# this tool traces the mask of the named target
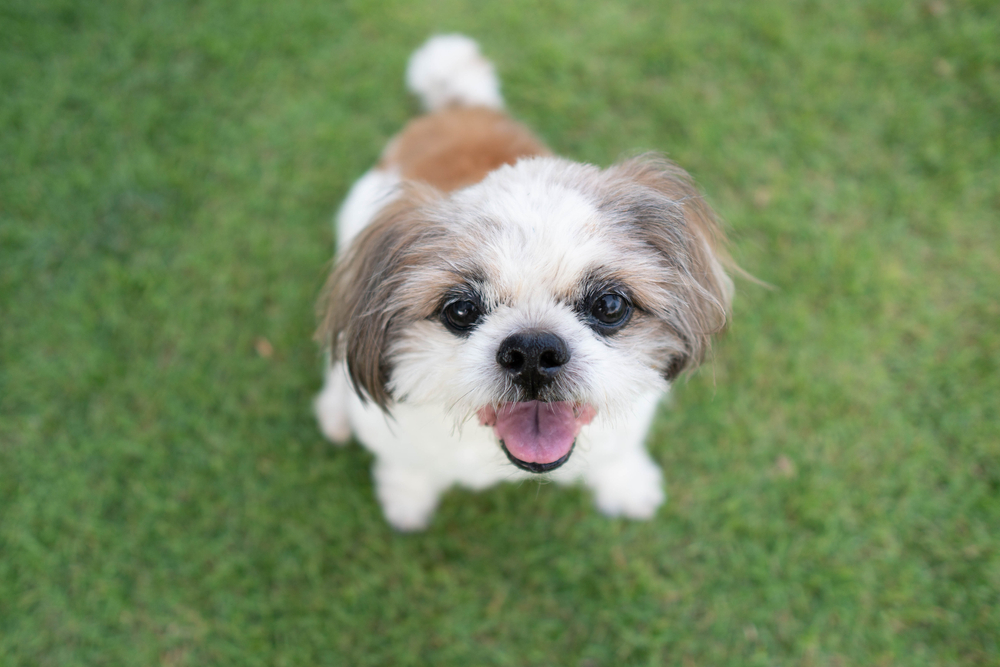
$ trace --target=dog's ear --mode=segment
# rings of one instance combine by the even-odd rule
[[[733,294],[733,284],[725,268],[739,271],[726,252],[726,240],[717,218],[683,169],[657,155],[643,155],[607,169],[608,182],[615,184],[605,197],[606,203],[625,227],[629,236],[644,246],[653,249],[660,259],[659,292],[667,298],[659,299],[654,314],[684,344],[684,351],[669,356],[660,372],[671,382],[684,371],[698,367],[710,346],[711,336],[725,328],[729,315]]]
[[[330,351],[331,361],[345,360],[352,384],[362,399],[370,399],[386,411],[392,398],[387,386],[391,369],[388,354],[391,343],[402,329],[419,317],[414,299],[405,293],[410,277],[428,262],[428,257],[440,252],[443,228],[426,216],[426,206],[440,197],[440,192],[428,186],[406,183],[394,200],[386,205],[341,254],[336,266],[329,276],[317,307],[320,324],[316,336],[317,340]]]

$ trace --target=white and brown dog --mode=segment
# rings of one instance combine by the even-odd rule
[[[390,142],[378,164],[353,186],[339,214],[338,260],[321,303],[320,338],[330,353],[325,385],[315,404],[321,430],[334,442],[346,442],[352,432],[375,456],[374,479],[387,521],[402,531],[426,527],[442,493],[455,484],[476,489],[541,473],[560,483],[582,482],[594,492],[598,508],[607,515],[649,519],[664,499],[661,473],[642,445],[658,403],[678,374],[700,364],[712,335],[725,327],[733,290],[721,249],[723,240],[713,214],[682,169],[661,158],[644,156],[604,169],[555,157],[533,134],[505,114],[494,70],[470,38],[453,35],[434,37],[411,57],[406,81],[428,109]]]

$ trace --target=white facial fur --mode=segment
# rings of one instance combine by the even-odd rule
[[[589,276],[597,272],[626,276],[644,268],[663,271],[651,251],[642,252],[622,238],[622,229],[600,206],[592,183],[601,176],[596,168],[549,158],[524,161],[498,170],[478,185],[460,191],[434,208],[432,216],[463,241],[452,246],[467,250],[467,256],[442,258],[441,271],[455,267],[441,287],[474,288],[482,301],[486,316],[468,336],[455,335],[435,316],[414,322],[392,341],[387,359],[392,370],[388,387],[395,399],[416,404],[443,404],[460,423],[481,407],[518,399],[517,394],[496,359],[499,343],[512,334],[529,330],[552,332],[564,340],[570,348],[570,360],[559,375],[557,399],[593,405],[605,420],[624,416],[639,396],[667,388],[662,370],[664,350],[683,351],[683,343],[658,331],[659,338],[650,350],[651,327],[647,316],[637,310],[622,330],[606,336],[589,326],[581,307]],[[638,287],[617,282],[614,287],[631,293]],[[438,298],[444,300],[449,289],[440,289]]]

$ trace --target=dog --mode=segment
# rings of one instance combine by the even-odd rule
[[[732,268],[718,221],[684,170],[657,155],[642,155],[603,169],[557,157],[531,132],[505,113],[498,78],[474,41],[458,34],[432,37],[410,57],[405,80],[428,112],[410,122],[387,146],[377,164],[353,185],[338,214],[338,257],[320,301],[318,339],[326,350],[325,382],[314,407],[322,433],[337,444],[355,437],[374,454],[373,474],[377,496],[388,523],[402,532],[426,528],[443,493],[455,484],[476,490],[541,474],[560,484],[581,482],[593,492],[598,509],[606,515],[648,520],[665,500],[661,472],[643,446],[658,404],[677,377],[701,363],[714,335],[726,327],[733,295]]]

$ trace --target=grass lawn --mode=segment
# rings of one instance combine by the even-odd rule
[[[1000,7],[996,0],[583,2],[338,0],[144,1],[3,0],[0,11],[0,665],[997,665],[1000,661]],[[321,382],[312,308],[332,254],[332,213],[351,184],[416,108],[401,85],[406,58],[428,35],[459,30],[478,38],[501,72],[509,108],[563,155],[603,165],[641,149],[662,150],[693,173],[731,229],[737,261],[776,289],[739,282],[733,326],[701,369],[660,413],[649,447],[666,472],[670,501],[649,524],[604,519],[584,491],[531,483],[448,495],[428,532],[403,536],[389,530],[374,499],[366,451],[326,445],[313,422],[310,403]]]

